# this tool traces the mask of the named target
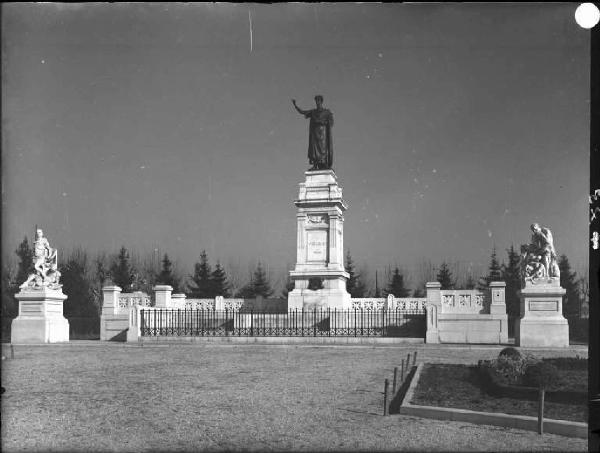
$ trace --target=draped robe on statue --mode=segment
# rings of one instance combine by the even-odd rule
[[[317,169],[332,169],[333,157],[332,136],[331,131],[333,124],[333,114],[327,109],[313,109],[304,113],[306,118],[310,118],[309,132],[308,158],[311,165]]]

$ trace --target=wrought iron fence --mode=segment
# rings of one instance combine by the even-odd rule
[[[142,336],[290,336],[323,337],[327,336],[342,337],[425,337],[426,322],[424,309],[406,310],[342,310],[332,309],[310,310],[291,310],[286,313],[276,313],[230,310],[147,309],[140,309],[140,331]]]

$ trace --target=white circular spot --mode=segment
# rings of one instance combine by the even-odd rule
[[[592,3],[581,3],[577,8],[575,12],[575,19],[578,25],[585,29],[590,29],[594,27],[600,20],[600,10]]]

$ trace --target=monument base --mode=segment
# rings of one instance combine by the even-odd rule
[[[346,290],[347,273],[343,271],[339,271],[334,273],[318,272],[313,273],[292,271],[290,274],[295,283],[295,288],[288,295],[288,310],[337,309],[351,309],[351,296]],[[309,289],[309,282],[311,278],[321,278],[323,282],[323,289]]]
[[[31,344],[65,342],[69,342],[69,321],[63,317],[63,301],[68,298],[60,289],[54,290],[44,288],[39,290],[22,290],[15,296],[19,302],[19,315],[11,323],[11,343],[20,344]]]
[[[515,344],[520,347],[569,347],[569,329],[567,319],[559,320],[539,320],[541,321],[517,319],[515,327]]]
[[[521,307],[521,318],[515,321],[515,345],[522,347],[569,347],[569,334],[568,321],[562,316],[562,298],[566,291],[560,285],[557,278],[555,281],[549,281],[542,283],[527,282],[525,288],[520,291]]]

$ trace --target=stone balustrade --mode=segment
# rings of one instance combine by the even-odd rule
[[[426,284],[427,292],[427,324],[426,343],[477,343],[500,344],[508,342],[508,323],[505,302],[505,282],[491,282],[489,287],[486,291],[472,290],[442,290],[439,282],[430,282]]]
[[[386,310],[388,298],[351,298],[351,309],[360,310]]]
[[[351,309],[366,312],[396,312],[421,313],[426,316],[426,343],[487,343],[496,344],[507,343],[508,337],[504,282],[492,282],[487,290],[442,290],[439,282],[430,282],[426,284],[427,293],[425,298],[398,298],[392,295],[384,298],[351,298]],[[163,308],[189,310],[233,311],[242,313],[271,313],[273,319],[288,316],[287,307],[282,300],[257,298],[251,299],[217,297],[213,299],[186,298],[185,294],[172,294],[172,287],[158,284],[155,288],[155,306],[150,308],[150,297],[143,293],[120,294],[120,288],[113,286],[104,288],[104,301],[101,334],[101,339],[109,339],[120,333],[126,333],[128,341],[139,341],[140,309],[157,310]]]
[[[141,292],[134,292],[132,293],[123,293],[119,294],[118,299],[118,309],[117,313],[128,312],[130,307],[138,306],[147,307],[151,307],[151,299],[149,295],[145,293]]]

